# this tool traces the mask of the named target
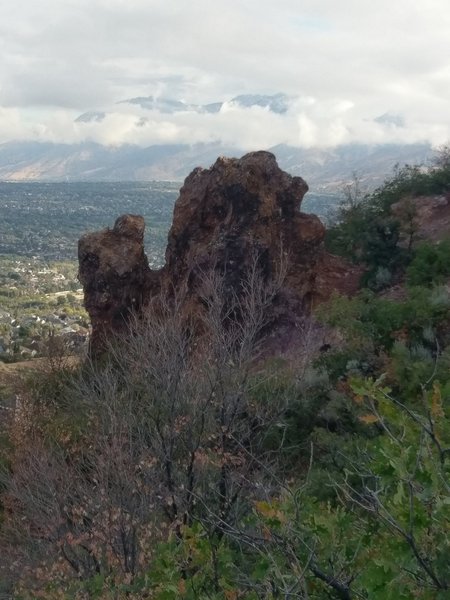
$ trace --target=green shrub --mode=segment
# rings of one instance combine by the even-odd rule
[[[437,244],[423,243],[417,248],[414,258],[406,271],[407,281],[409,285],[416,286],[427,286],[443,284],[450,278],[450,238]]]
[[[426,169],[418,165],[406,165],[401,167],[397,165],[394,169],[394,174],[383,183],[383,185],[376,189],[371,196],[373,203],[378,206],[381,211],[385,213],[390,212],[391,206],[402,198],[408,196],[415,197],[445,193],[450,187],[450,169],[447,167],[435,167]]]
[[[447,164],[442,163],[428,169],[407,165],[395,168],[393,176],[389,178],[375,192],[356,198],[347,198],[338,210],[336,223],[327,231],[325,241],[327,248],[332,252],[367,267],[362,280],[363,285],[375,290],[380,290],[387,286],[403,272],[411,259],[411,247],[414,230],[412,224],[412,208],[404,210],[397,219],[393,218],[391,211],[392,205],[406,198],[446,193],[450,188],[450,169]],[[428,284],[441,281],[448,272],[443,265],[444,261],[448,265],[448,249],[445,244],[442,250],[436,252],[421,250],[410,276],[413,285]],[[399,245],[400,230],[409,234],[410,242],[407,250]],[[427,266],[431,266],[431,272],[427,274]]]

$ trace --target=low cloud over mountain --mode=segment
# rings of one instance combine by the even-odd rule
[[[70,144],[92,142],[107,146],[136,145],[142,147],[158,144],[219,144],[247,151],[270,147],[279,144],[302,148],[329,148],[356,143],[385,144],[410,144],[430,140],[430,134],[435,134],[431,141],[442,142],[446,140],[446,128],[426,129],[425,123],[411,122],[402,114],[389,111],[380,115],[363,115],[352,102],[344,99],[321,101],[306,95],[295,96],[278,93],[270,95],[246,94],[203,104],[157,95],[141,96],[125,99],[112,104],[93,107],[81,114],[63,111],[53,111],[51,115],[41,114],[41,122],[32,126],[12,109],[0,111],[0,125],[16,131],[15,139]]]

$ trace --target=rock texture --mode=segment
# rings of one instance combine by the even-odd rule
[[[407,247],[409,240],[409,236],[411,228],[414,230],[414,243],[416,244],[425,240],[431,242],[439,242],[448,237],[450,229],[450,192],[443,195],[433,196],[407,197],[396,203],[391,208],[393,215],[399,219],[404,224],[401,231],[403,245]]]
[[[219,273],[226,289],[238,294],[243,279],[256,260],[261,274],[267,284],[280,273],[280,264],[286,264],[282,288],[273,304],[272,327],[292,327],[297,319],[309,312],[312,306],[329,297],[333,290],[349,293],[356,291],[360,273],[339,259],[326,253],[323,246],[325,229],[318,217],[300,212],[300,205],[308,186],[301,177],[293,177],[279,169],[274,156],[267,152],[253,152],[239,159],[219,158],[210,169],[197,168],[186,179],[174,208],[173,224],[169,232],[165,266],[158,273],[149,269],[143,249],[143,218],[129,215],[119,218],[113,229],[86,235],[79,242],[80,280],[85,290],[85,305],[91,317],[93,328],[93,346],[98,345],[102,336],[122,327],[130,309],[140,309],[162,290],[166,294],[176,294],[182,298],[181,310],[191,316],[202,308],[201,290],[206,274],[213,272]]]
[[[91,345],[94,350],[103,346],[104,336],[109,336],[112,331],[120,331],[124,326],[131,309],[140,310],[148,294],[157,290],[158,280],[149,268],[143,245],[145,223],[141,216],[125,215],[117,219],[113,228],[85,235],[79,241],[78,249],[79,265],[79,279],[84,289],[85,307],[91,319],[92,329]]]

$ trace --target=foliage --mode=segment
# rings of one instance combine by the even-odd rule
[[[317,312],[318,316],[331,326],[340,328],[345,334],[347,345],[359,351],[362,347],[367,357],[369,346],[377,351],[390,350],[396,341],[406,339],[412,344],[424,343],[434,344],[439,335],[440,326],[447,322],[450,303],[449,291],[445,288],[429,289],[418,287],[409,289],[406,296],[403,300],[397,301],[377,296],[365,289],[352,298],[338,297],[333,298],[331,302],[320,307]]]
[[[394,169],[393,175],[384,182],[384,184],[373,193],[373,200],[382,212],[388,212],[393,204],[399,201],[402,197],[413,196],[424,196],[438,194],[442,193],[448,190],[450,186],[450,170],[446,167],[425,168],[417,165],[407,165],[400,167],[398,164]]]
[[[437,244],[424,243],[420,244],[416,251],[413,259],[406,272],[407,281],[409,285],[416,286],[427,286],[444,284],[450,277],[450,238]]]
[[[219,277],[204,281],[203,313],[188,323],[181,318],[176,298],[158,298],[144,318],[132,320],[126,335],[112,340],[106,357],[96,361],[74,362],[55,341],[45,369],[33,373],[17,393],[19,401],[8,428],[2,430],[0,454],[3,516],[0,520],[0,592],[18,599],[130,599],[243,600],[404,599],[445,600],[449,593],[450,536],[450,354],[449,291],[443,283],[448,243],[418,251],[408,267],[409,288],[396,298],[366,288],[352,298],[335,297],[316,313],[337,341],[312,352],[319,325],[298,331],[307,357],[264,359],[269,306],[279,292],[280,281],[264,282],[255,264],[238,295],[225,290]],[[395,230],[374,232],[384,221],[383,203],[411,184],[420,185],[426,173],[412,169],[402,172],[375,209],[372,200],[351,195],[352,230],[346,232],[358,259],[374,270],[370,286],[382,287],[401,264]],[[364,219],[373,221],[367,233],[362,230]],[[199,329],[204,333],[201,345],[193,332]]]
[[[357,394],[356,399],[369,409],[364,421],[377,424],[384,433],[365,449],[360,462],[351,464],[349,475],[353,470],[361,479],[360,490],[349,482],[339,488],[345,501],[364,511],[378,526],[381,545],[385,551],[372,561],[372,568],[366,571],[362,579],[365,585],[373,586],[369,597],[387,598],[412,597],[425,592],[427,598],[444,598],[450,587],[448,567],[450,559],[450,541],[447,527],[450,517],[450,424],[443,405],[449,401],[437,380],[428,390],[423,391],[421,410],[409,408],[394,396],[391,390],[379,381],[354,382],[353,389]]]
[[[326,243],[329,250],[367,267],[362,283],[374,290],[381,290],[397,279],[407,266],[413,255],[413,242],[416,231],[414,201],[415,197],[446,193],[450,188],[450,170],[444,149],[437,158],[434,166],[429,168],[407,165],[402,167],[396,166],[393,175],[371,194],[363,193],[357,178],[345,188],[343,201],[337,214],[336,223],[327,232]],[[430,283],[436,275],[436,282],[445,270],[439,267],[440,259],[425,250],[420,250],[418,260],[410,275],[415,284],[423,284],[418,271],[423,273],[422,278],[427,278],[424,271],[427,261],[433,263],[437,271],[435,275],[433,267],[429,279]],[[407,237],[407,244],[401,245],[401,232]],[[398,207],[395,217],[391,209],[395,203]],[[442,254],[448,252],[444,247]]]

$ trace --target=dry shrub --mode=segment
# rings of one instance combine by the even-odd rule
[[[211,536],[220,536],[232,530],[255,498],[265,498],[280,481],[279,451],[270,441],[270,433],[284,411],[289,392],[270,393],[270,373],[258,370],[270,306],[279,289],[281,279],[269,283],[261,278],[256,261],[242,282],[239,294],[230,293],[216,275],[205,279],[203,292],[205,329],[208,333],[200,341],[180,314],[177,298],[159,299],[159,309],[131,319],[126,334],[109,341],[108,357],[98,361],[88,361],[72,372],[60,355],[50,362],[46,382],[16,421],[16,435],[23,434],[11,470],[1,476],[6,489],[5,500],[9,508],[1,532],[2,556],[0,570],[16,589],[32,590],[33,594],[51,584],[61,590],[74,581],[101,575],[114,584],[130,582],[149,567],[155,543],[172,533],[179,536],[182,527],[199,521]]]

